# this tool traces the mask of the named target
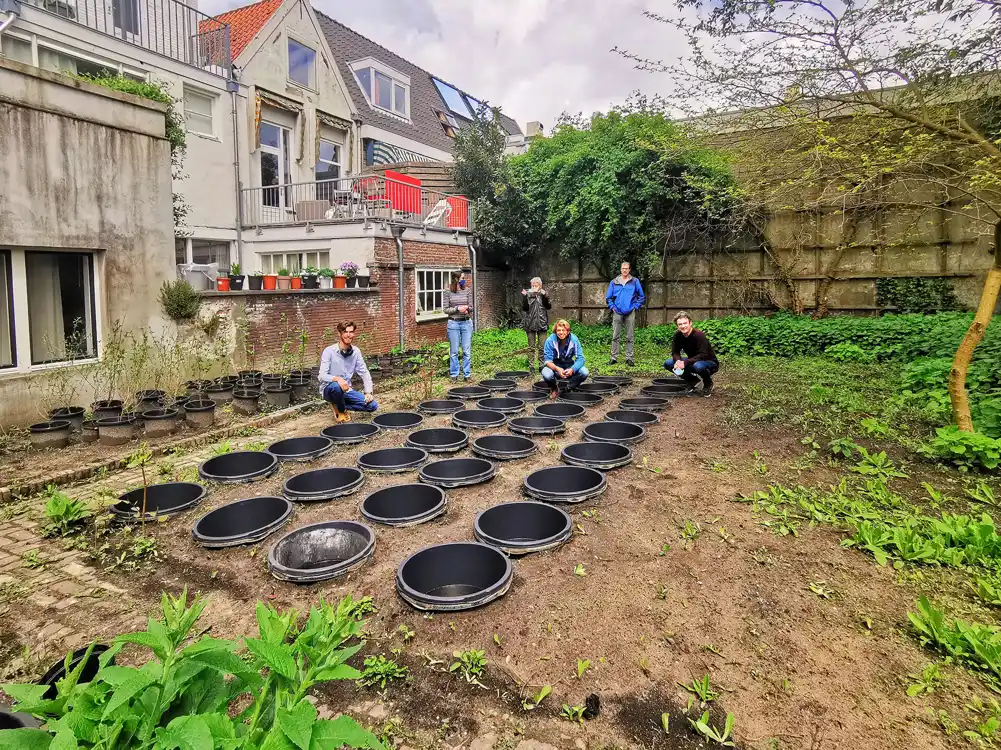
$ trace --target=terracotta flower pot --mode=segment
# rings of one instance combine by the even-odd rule
[[[275,290],[277,287],[278,276],[273,274],[263,275],[263,290]]]
[[[277,288],[280,290],[289,290],[291,287],[291,277],[285,276],[277,276]]]
[[[344,276],[334,276],[334,289],[342,289],[346,288],[347,284],[347,278]]]

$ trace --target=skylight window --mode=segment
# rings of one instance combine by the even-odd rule
[[[409,97],[410,91],[410,82],[409,77],[396,72],[371,58],[351,63],[351,68],[359,85],[370,105],[375,109],[394,114],[405,118],[409,117],[410,107]]]
[[[433,77],[434,83],[445,104],[452,113],[466,119],[473,119],[473,115],[462,94],[455,88]]]

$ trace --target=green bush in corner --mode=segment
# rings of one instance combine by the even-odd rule
[[[201,298],[191,285],[183,279],[163,283],[160,292],[160,302],[165,314],[173,320],[182,321],[194,319],[198,314],[201,302]]]

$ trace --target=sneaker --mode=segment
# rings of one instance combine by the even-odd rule
[[[548,397],[550,400],[554,400],[557,398],[558,394],[558,389],[552,390],[554,389],[551,389]]]
[[[626,365],[629,367],[633,367],[634,365],[634,361],[631,359],[627,359],[626,361]]]
[[[702,396],[705,398],[711,397],[714,387],[713,383],[708,384],[703,386],[702,392]]]
[[[457,385],[458,381],[458,377],[456,376],[450,376],[450,383],[453,385]]]
[[[613,365],[617,364],[617,359],[613,358],[611,358],[608,363],[609,365]]]

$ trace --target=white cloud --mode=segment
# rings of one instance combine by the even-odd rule
[[[682,42],[668,27],[644,17],[641,12],[648,6],[665,15],[672,11],[667,0],[369,0],[359,3],[313,0],[315,8],[477,97],[499,106],[523,126],[529,120],[540,120],[548,129],[561,112],[606,110],[611,104],[620,103],[635,88],[650,94],[666,90],[671,83],[663,77],[635,70],[630,62],[609,50],[616,46],[658,59],[674,59],[683,52]],[[234,4],[231,0],[212,0],[200,6],[207,12],[218,12]]]

